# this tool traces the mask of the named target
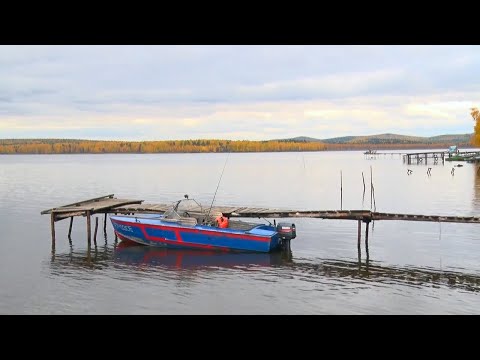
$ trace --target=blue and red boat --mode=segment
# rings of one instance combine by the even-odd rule
[[[133,241],[140,244],[151,246],[160,246],[178,248],[221,250],[228,251],[232,250],[264,252],[270,252],[281,248],[297,236],[295,224],[285,223],[278,223],[278,225],[254,223],[237,220],[232,220],[220,213],[212,214],[201,206],[198,202],[187,197],[176,202],[163,214],[144,214],[140,216],[128,215],[116,215],[110,217],[115,232],[119,239]]]

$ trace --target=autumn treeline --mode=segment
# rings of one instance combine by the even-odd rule
[[[93,153],[200,153],[223,152],[270,152],[293,151],[318,151],[327,149],[324,143],[316,142],[256,141],[205,140],[188,140],[154,141],[136,142],[114,141],[70,140],[40,140],[0,140],[0,154],[62,154],[66,153],[70,154]]]
[[[374,144],[359,143],[355,144],[330,144],[319,142],[289,141],[242,141],[220,140],[182,140],[137,142],[115,141],[74,140],[56,139],[47,139],[27,140],[16,139],[12,140],[0,140],[0,154],[54,154],[109,153],[201,153],[224,152],[277,152],[341,150],[393,149],[443,148],[447,145],[441,143],[437,144],[431,143],[422,144],[418,143]],[[464,147],[469,144],[457,144]]]
[[[475,146],[480,146],[480,112],[478,108],[474,107],[475,108],[471,108],[471,115],[472,117],[475,122],[473,139],[472,140],[472,144]]]

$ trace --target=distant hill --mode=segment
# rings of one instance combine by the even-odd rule
[[[450,134],[427,137],[409,136],[386,133],[387,134],[382,134],[366,136],[350,136],[322,139],[317,139],[303,136],[287,139],[283,141],[304,142],[321,142],[327,144],[382,144],[387,145],[392,144],[402,144],[406,145],[411,144],[428,144],[451,145],[457,145],[462,146],[469,145],[472,134]]]

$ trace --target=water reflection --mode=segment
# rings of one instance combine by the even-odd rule
[[[69,268],[73,267],[93,269],[100,269],[106,266],[118,264],[135,267],[160,267],[176,269],[233,268],[239,266],[255,266],[262,267],[281,266],[291,261],[292,254],[290,249],[271,253],[237,252],[224,252],[204,250],[170,249],[145,246],[123,241],[109,246],[106,241],[103,246],[95,246],[75,252],[72,245],[68,253],[58,254],[52,247],[51,267],[58,270],[64,267]]]
[[[472,171],[473,176],[474,178],[473,182],[474,186],[474,192],[473,207],[475,212],[480,212],[480,166],[476,164],[475,165],[474,171]]]
[[[221,252],[213,251],[155,248],[122,242],[118,244],[100,246],[76,252],[72,247],[69,253],[52,254],[50,268],[55,275],[70,275],[82,277],[82,270],[122,271],[123,279],[134,281],[138,279],[137,269],[147,270],[150,275],[170,277],[164,270],[178,274],[188,272],[189,276],[212,271],[228,269],[253,269],[268,272],[279,280],[285,277],[322,284],[340,282],[364,286],[381,287],[397,285],[420,288],[431,287],[445,287],[476,292],[480,291],[480,274],[468,274],[462,269],[452,269],[448,270],[424,267],[386,265],[379,262],[370,260],[367,251],[367,257],[362,260],[360,252],[357,259],[295,258],[290,250],[271,253]]]
[[[113,260],[115,262],[131,265],[161,266],[163,267],[183,269],[218,268],[231,268],[239,266],[258,266],[265,267],[285,265],[291,259],[291,251],[280,251],[272,253],[232,252],[224,252],[203,250],[170,249],[149,247],[123,242],[122,242],[115,248]]]
[[[446,287],[471,291],[480,292],[480,275],[470,274],[464,273],[461,268],[458,271],[437,269],[425,267],[425,268],[409,266],[387,266],[380,263],[367,260],[365,263],[355,261],[328,259],[315,259],[315,261],[307,259],[299,259],[293,262],[290,266],[293,271],[311,279],[316,278],[334,278],[337,280],[347,279],[350,284],[352,279],[358,279],[364,284],[369,284],[373,286],[384,286],[395,284],[418,288],[429,287]]]

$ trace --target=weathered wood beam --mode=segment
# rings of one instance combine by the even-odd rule
[[[79,202],[74,203],[61,206],[62,207],[66,207],[75,206],[90,202],[108,198],[113,198],[114,194],[109,194],[111,195],[108,195],[91,199],[85,200],[83,200]],[[42,215],[50,213],[53,209],[54,210],[59,208],[54,208],[46,210],[45,210],[41,212]]]

